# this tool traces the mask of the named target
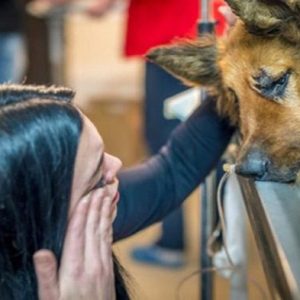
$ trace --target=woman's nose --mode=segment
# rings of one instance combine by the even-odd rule
[[[112,155],[105,153],[105,157],[104,162],[105,166],[105,172],[106,182],[110,183],[111,182],[114,180],[118,172],[121,168],[122,167],[122,163],[120,159]]]

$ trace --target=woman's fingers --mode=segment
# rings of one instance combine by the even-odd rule
[[[89,209],[86,226],[85,233],[85,266],[87,271],[91,273],[95,271],[95,272],[99,271],[100,257],[98,242],[99,238],[98,232],[99,224],[101,216],[102,207],[104,204],[105,197],[102,189],[98,189],[92,193],[91,199],[91,203]]]
[[[104,197],[103,202],[98,230],[98,245],[100,260],[101,265],[102,263],[102,272],[103,282],[106,288],[102,289],[102,293],[103,299],[115,299],[114,275],[112,253],[112,234],[113,210],[112,212],[113,206],[113,199],[110,197]]]
[[[79,276],[81,272],[84,272],[84,262],[85,240],[85,231],[89,209],[90,203],[90,194],[81,200],[77,205],[71,217],[68,225],[64,243],[64,246],[61,264],[60,273],[66,273],[67,276]]]
[[[58,276],[57,271],[57,263],[53,253],[47,250],[40,250],[34,256],[34,263],[37,275],[39,298],[40,300],[79,299],[115,299],[114,278],[111,247],[112,247],[112,204],[113,200],[103,190],[98,189],[85,197],[77,204],[70,218],[66,233],[62,257]]]
[[[112,254],[112,221],[113,217],[112,204],[112,199],[108,198],[104,198],[104,202],[102,207],[101,214],[98,231],[99,239],[99,246],[101,258],[102,263],[103,263],[106,270],[110,268],[112,259],[111,260]]]
[[[57,275],[57,264],[56,259],[54,255],[51,251],[47,250],[40,250],[35,253],[33,257],[35,270],[37,278],[38,286],[38,295],[40,300],[59,300],[59,287]]]

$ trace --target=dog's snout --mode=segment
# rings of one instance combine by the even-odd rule
[[[236,172],[241,175],[247,176],[251,176],[259,178],[263,176],[264,176],[267,171],[269,162],[268,161],[267,157],[260,151],[256,149],[251,151],[250,151],[243,157],[239,161],[236,166]]]

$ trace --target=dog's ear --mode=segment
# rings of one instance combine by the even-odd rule
[[[247,30],[252,34],[267,37],[279,36],[293,43],[300,44],[300,4],[298,0],[243,0],[245,1],[237,0],[226,0],[226,1],[233,11],[244,23]]]
[[[204,36],[195,41],[191,41],[185,40],[173,45],[154,48],[148,53],[147,58],[151,61],[159,65],[167,71],[183,81],[185,83],[189,85],[199,85],[205,87],[213,87],[219,86],[221,79],[221,73],[217,64],[217,52],[216,41],[213,36]]]
[[[216,40],[213,36],[203,36],[195,41],[189,41],[185,40],[173,45],[155,48],[150,51],[147,56],[149,60],[159,65],[167,71],[184,82],[184,84],[204,87],[210,94],[214,95],[217,102],[217,109],[220,115],[229,117],[232,124],[236,125],[238,122],[238,115],[239,111],[237,106],[238,102],[234,93],[223,86],[222,75],[221,69],[219,67],[219,58]]]

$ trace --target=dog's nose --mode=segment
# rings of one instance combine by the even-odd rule
[[[259,178],[263,176],[267,171],[268,165],[269,163],[267,158],[265,154],[263,154],[260,150],[256,149],[249,151],[246,155],[239,160],[236,166],[236,172],[241,175],[247,176],[251,176]]]

